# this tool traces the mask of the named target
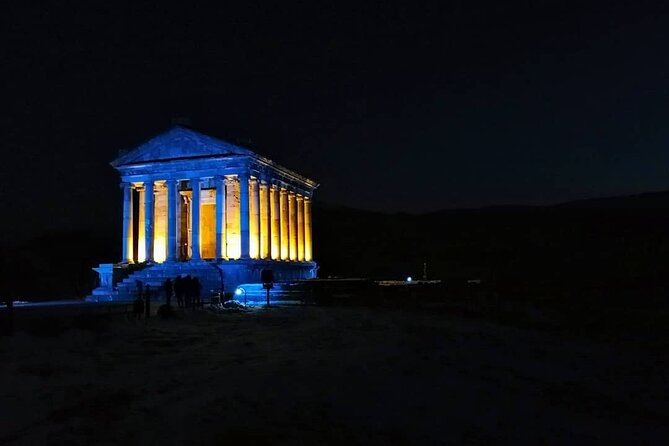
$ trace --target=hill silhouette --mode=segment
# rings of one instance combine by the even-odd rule
[[[429,278],[455,283],[469,279],[476,279],[537,298],[562,298],[579,297],[616,299],[662,297],[669,286],[669,191],[621,197],[609,197],[575,201],[548,206],[499,206],[475,209],[454,209],[421,214],[387,214],[319,203],[314,205],[314,255],[320,266],[319,277],[366,277],[374,279],[403,279],[409,276],[421,278],[425,262]],[[2,248],[4,287],[18,289],[21,297],[31,299],[73,298],[86,296],[96,281],[91,268],[102,262],[112,262],[120,257],[120,222],[109,227],[43,235],[20,245]]]

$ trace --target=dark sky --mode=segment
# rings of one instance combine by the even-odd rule
[[[506,204],[542,204],[587,197],[669,189],[669,10],[658,3],[533,1],[519,3],[470,1],[456,2],[325,2],[220,2],[217,8],[181,3],[155,2],[154,6],[116,2],[64,2],[47,9],[22,2],[2,10],[3,63],[1,196],[4,240],[70,227],[103,227],[120,216],[121,200],[117,177],[108,164],[121,148],[130,148],[169,128],[172,117],[189,116],[197,130],[234,141],[252,139],[253,149],[322,183],[317,199],[366,209],[418,212],[446,208]]]

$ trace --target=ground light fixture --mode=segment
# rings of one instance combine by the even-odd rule
[[[244,298],[244,306],[248,305],[247,304],[247,298],[246,291],[245,289],[241,287],[237,287],[235,291],[235,295],[240,296],[243,292]]]

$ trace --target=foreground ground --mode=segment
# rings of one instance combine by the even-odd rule
[[[123,315],[90,316],[95,323],[74,324],[80,328],[21,331],[11,338],[0,338],[0,444],[435,444],[664,444],[669,435],[669,407],[666,357],[660,353],[503,326],[433,311],[397,309],[295,307],[222,315],[201,312],[187,313],[175,320],[128,321]]]

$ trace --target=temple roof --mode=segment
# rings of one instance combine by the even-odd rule
[[[198,158],[210,156],[240,155],[257,156],[254,152],[242,147],[208,136],[185,127],[176,126],[165,132],[153,138],[136,148],[122,155],[111,163],[113,167],[133,164],[138,164],[179,159]]]
[[[263,166],[273,169],[276,173],[313,189],[319,187],[316,182],[278,164],[250,150],[198,132],[186,127],[175,126],[169,130],[149,140],[138,147],[123,154],[110,164],[124,174],[134,175],[133,170],[145,168],[147,164],[162,164],[174,161],[181,161],[227,157],[244,157],[254,161],[256,166]]]

